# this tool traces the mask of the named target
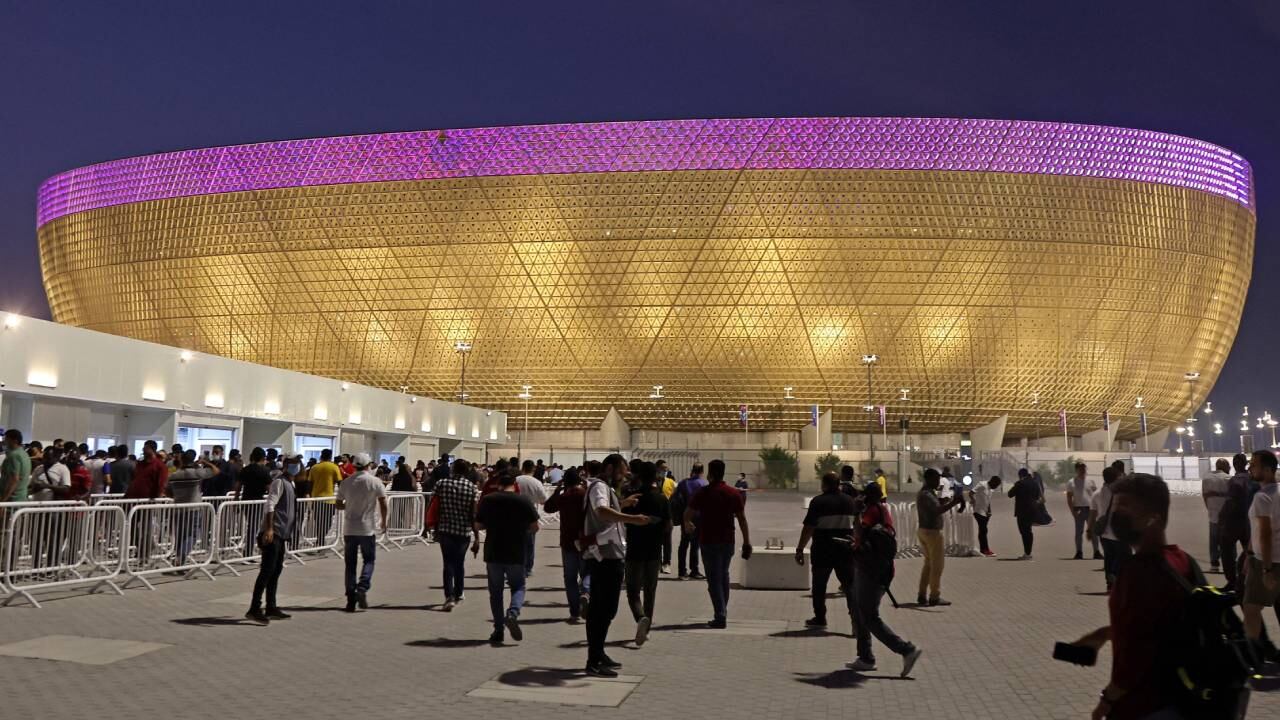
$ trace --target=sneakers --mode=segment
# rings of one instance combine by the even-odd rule
[[[815,617],[805,620],[804,624],[806,628],[821,629],[827,628],[827,624],[826,620]]]
[[[265,616],[270,620],[286,620],[291,618],[292,616],[284,612],[280,608],[268,608],[265,612]]]
[[[669,564],[663,564],[660,570],[660,574],[667,575],[671,574],[671,568]]]
[[[704,580],[706,576],[697,571],[693,571],[688,575],[689,579],[696,580]]]
[[[923,606],[928,604],[927,597],[923,594],[917,595],[917,602],[916,600],[917,605]]]
[[[585,668],[586,674],[593,677],[612,678],[618,677],[618,672],[614,669],[607,666],[599,662],[588,662]]]
[[[1033,559],[1031,554],[1023,554],[1016,559],[1022,561],[1029,561]]]
[[[1080,552],[1076,552],[1072,559],[1075,560],[1083,560],[1084,558],[1082,553]]]
[[[635,643],[637,647],[642,646],[646,641],[651,625],[651,619],[647,617],[642,617],[637,623],[635,639]]]
[[[707,627],[711,629],[723,629],[727,628],[727,619],[714,619],[707,622]]]
[[[455,606],[455,601],[451,598],[445,600],[445,602],[442,607],[442,611],[447,612],[451,612]]]
[[[996,557],[996,553],[988,549],[988,550],[982,552],[981,554],[986,557]]]
[[[355,599],[353,597],[349,597],[344,607],[345,612],[351,613],[355,613],[357,607]]]
[[[523,637],[523,633],[518,621],[518,617],[513,613],[508,613],[504,621],[505,627],[515,641],[522,641]]]
[[[687,572],[678,572],[677,579],[681,581],[688,580],[689,576]]]
[[[504,641],[504,634],[502,630],[494,630],[487,641],[492,645],[502,645]]]
[[[937,606],[949,606],[953,604],[951,602],[940,597],[938,597],[929,599],[928,604],[930,607]]]
[[[454,605],[455,607],[464,603],[465,595],[460,595],[454,599]]]
[[[358,606],[362,609],[368,609],[369,607],[367,596],[367,592],[362,590],[357,590],[355,594]]]
[[[252,609],[245,613],[244,617],[252,622],[262,626],[268,625],[270,621],[266,614],[259,610]]]
[[[917,647],[903,656],[903,668],[900,674],[901,679],[909,677],[912,669],[922,655],[922,650]]]
[[[853,662],[846,663],[846,667],[851,670],[858,672],[874,671],[878,668],[874,661],[859,658]]]

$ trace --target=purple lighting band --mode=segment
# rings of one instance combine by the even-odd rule
[[[1238,154],[1203,141],[1151,131],[1076,124],[1001,120],[892,118],[781,118],[777,119],[720,119],[569,124],[422,131],[284,141],[173,152],[111,161],[63,172],[43,182],[38,192],[37,227],[67,215],[116,205],[192,196],[281,188],[357,183],[522,175],[652,171],[833,169],[964,171],[1081,176],[1152,183],[1187,188],[1228,198],[1252,210],[1254,206],[1251,166]]]

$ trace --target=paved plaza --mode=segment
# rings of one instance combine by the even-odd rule
[[[992,524],[993,546],[1001,558],[948,558],[943,590],[953,607],[892,609],[885,601],[884,617],[903,636],[926,650],[911,680],[898,679],[900,660],[877,645],[878,671],[860,674],[844,669],[854,650],[840,598],[829,599],[829,632],[808,632],[802,623],[811,613],[807,592],[733,590],[728,630],[712,632],[696,626],[710,615],[704,584],[667,577],[660,583],[654,631],[641,650],[629,642],[635,628],[624,602],[612,629],[610,654],[625,665],[617,679],[591,680],[579,672],[585,661],[584,627],[568,625],[554,533],[543,534],[523,620],[525,641],[494,648],[485,642],[490,629],[481,562],[468,559],[467,602],[451,613],[441,612],[440,551],[434,546],[379,553],[370,611],[352,616],[342,611],[341,562],[333,558],[288,565],[281,582],[281,602],[294,618],[258,628],[241,620],[255,571],[215,580],[162,580],[155,591],[129,589],[124,596],[76,594],[31,606],[0,608],[0,702],[6,717],[353,718],[627,718],[694,717],[708,720],[754,718],[1085,718],[1107,678],[1109,650],[1097,668],[1079,668],[1049,659],[1054,640],[1070,640],[1107,622],[1100,562],[1066,560],[1073,552],[1063,501],[1050,503],[1060,523],[1037,531],[1035,562],[1008,561],[1020,553],[1009,500],[1000,499]],[[794,546],[802,513],[799,495],[756,493],[747,504],[756,547],[775,536]],[[1197,498],[1175,498],[1172,537],[1207,565],[1204,512]],[[1280,679],[1268,677],[1262,683],[1276,691],[1255,694],[1250,717],[1280,717]],[[895,595],[912,604],[920,560],[899,560]],[[1270,631],[1280,632],[1269,612]]]

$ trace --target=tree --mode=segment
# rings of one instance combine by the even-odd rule
[[[779,489],[791,488],[795,487],[798,479],[799,471],[798,455],[787,451],[779,445],[759,450],[759,457],[764,467],[764,473],[769,487]]]
[[[843,462],[838,455],[829,452],[816,458],[814,465],[814,469],[817,476],[820,480],[827,472],[839,472]]]

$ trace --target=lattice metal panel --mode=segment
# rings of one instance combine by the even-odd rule
[[[1231,153],[1198,141],[1144,132],[1055,124],[856,119],[704,121],[506,128],[325,139],[169,154],[70,171],[41,188],[41,256],[51,306],[57,321],[308,372],[446,398],[459,391],[458,340],[474,343],[466,371],[469,402],[507,410],[516,427],[524,421],[520,385],[532,384],[531,428],[595,427],[613,405],[637,428],[735,429],[739,403],[751,406],[751,427],[796,429],[808,422],[810,403],[835,408],[835,429],[866,429],[864,353],[877,353],[870,399],[924,432],[970,428],[1009,413],[1011,434],[1054,431],[1057,407],[1066,407],[1073,432],[1095,429],[1107,409],[1130,436],[1137,429],[1132,400],[1142,394],[1153,426],[1179,421],[1210,389],[1234,339],[1249,278],[1254,227],[1248,166]],[[1202,373],[1195,387],[1183,381],[1187,370]],[[895,402],[900,388],[910,388],[910,403]],[[665,399],[647,397],[660,383]]]

